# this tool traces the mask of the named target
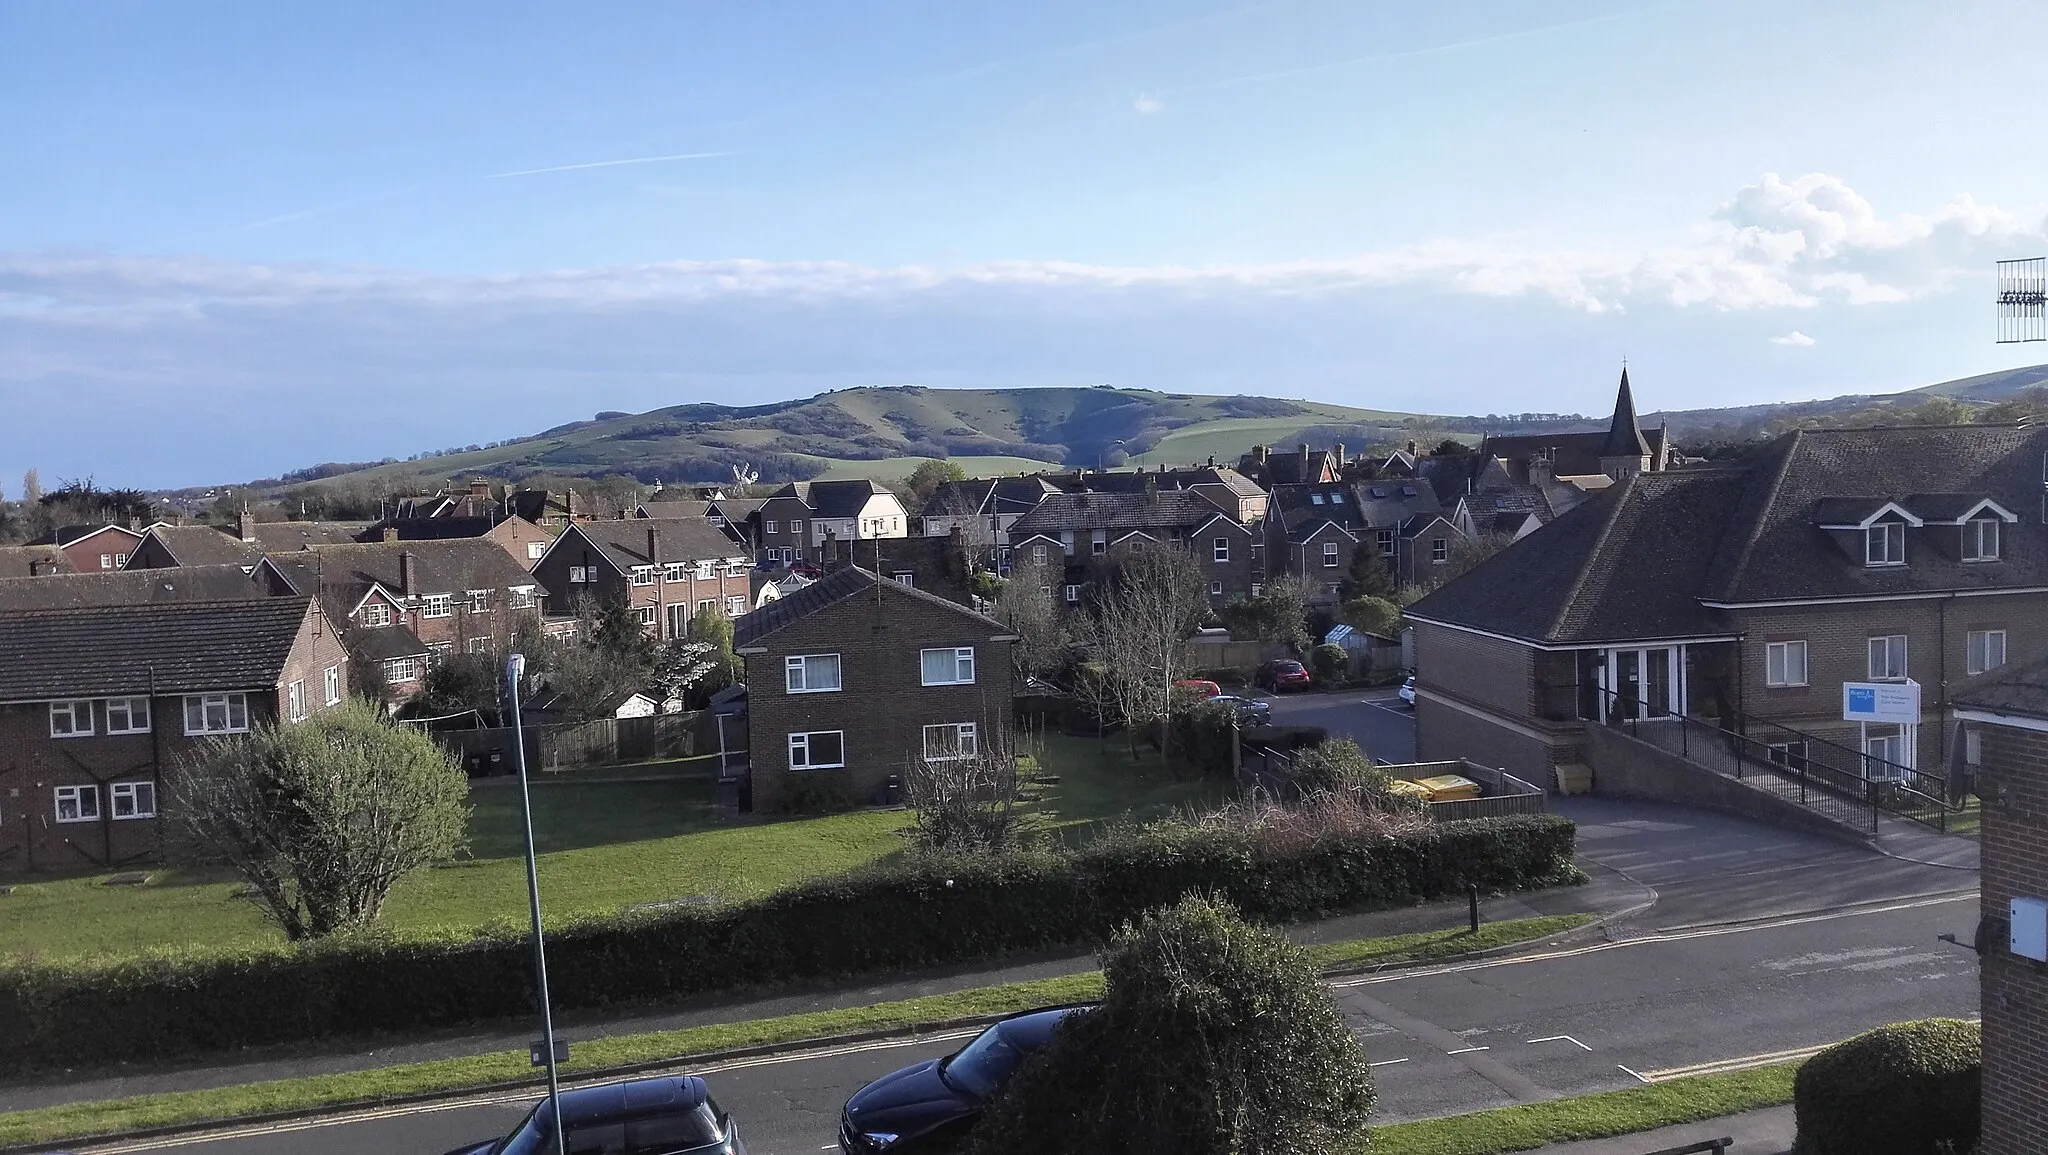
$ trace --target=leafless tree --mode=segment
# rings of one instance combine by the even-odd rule
[[[957,740],[932,748],[924,745],[911,751],[905,776],[906,801],[916,815],[915,832],[920,845],[933,849],[1001,849],[1013,844],[1019,832],[1017,757],[1008,727],[978,727],[972,740]]]
[[[176,772],[167,787],[168,842],[175,856],[193,861],[225,862],[245,879],[268,917],[294,942],[373,923],[389,891],[409,872],[453,855],[463,846],[468,811],[466,776],[450,755],[420,730],[390,724],[373,703],[355,701],[296,725],[265,725],[243,736],[211,742]]]
[[[1027,675],[1042,676],[1061,669],[1074,642],[1064,616],[1056,601],[1047,565],[1021,560],[1013,565],[1009,579],[997,595],[991,615],[1003,622],[1017,635],[1018,641],[1012,645],[1012,657],[1018,668]]]
[[[1188,641],[1210,614],[1203,571],[1190,553],[1168,544],[1140,543],[1116,550],[1099,572],[1092,618],[1094,655],[1108,664],[1119,712],[1133,729],[1132,748],[1135,757],[1135,731],[1139,726],[1160,723],[1162,756],[1170,756],[1170,728],[1165,725],[1172,710],[1174,682],[1187,677],[1193,663]]]

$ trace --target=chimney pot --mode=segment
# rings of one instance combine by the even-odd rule
[[[1254,446],[1254,457],[1256,461],[1262,464],[1267,462],[1269,455],[1269,446],[1262,444]]]

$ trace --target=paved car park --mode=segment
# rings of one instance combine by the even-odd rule
[[[1275,725],[1319,726],[1329,731],[1333,736],[1353,738],[1374,759],[1398,764],[1416,760],[1415,711],[1398,697],[1398,685],[1337,692],[1311,690],[1279,693],[1257,692],[1257,696],[1272,703],[1272,719]]]

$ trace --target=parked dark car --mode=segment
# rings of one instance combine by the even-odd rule
[[[1219,695],[1208,700],[1209,704],[1219,704],[1234,708],[1239,726],[1270,725],[1272,705],[1266,701],[1234,695]]]
[[[1068,1006],[1021,1013],[996,1022],[950,1056],[909,1066],[866,1085],[849,1098],[842,1115],[838,1149],[845,1155],[908,1155],[949,1150],[965,1136],[1024,1059],[1044,1045],[1062,1019],[1089,1007]]]
[[[628,1155],[746,1155],[735,1122],[715,1104],[703,1079],[692,1076],[665,1076],[569,1090],[560,1094],[565,1138],[571,1152],[601,1152]],[[448,1155],[553,1155],[553,1100],[543,1099],[508,1136],[458,1149]]]
[[[1301,661],[1290,659],[1278,659],[1263,663],[1257,670],[1254,681],[1257,686],[1278,692],[1289,689],[1308,688],[1312,683],[1311,676]]]

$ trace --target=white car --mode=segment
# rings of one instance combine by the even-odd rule
[[[1415,705],[1415,678],[1411,676],[1405,679],[1399,690],[1399,698],[1411,707]]]

